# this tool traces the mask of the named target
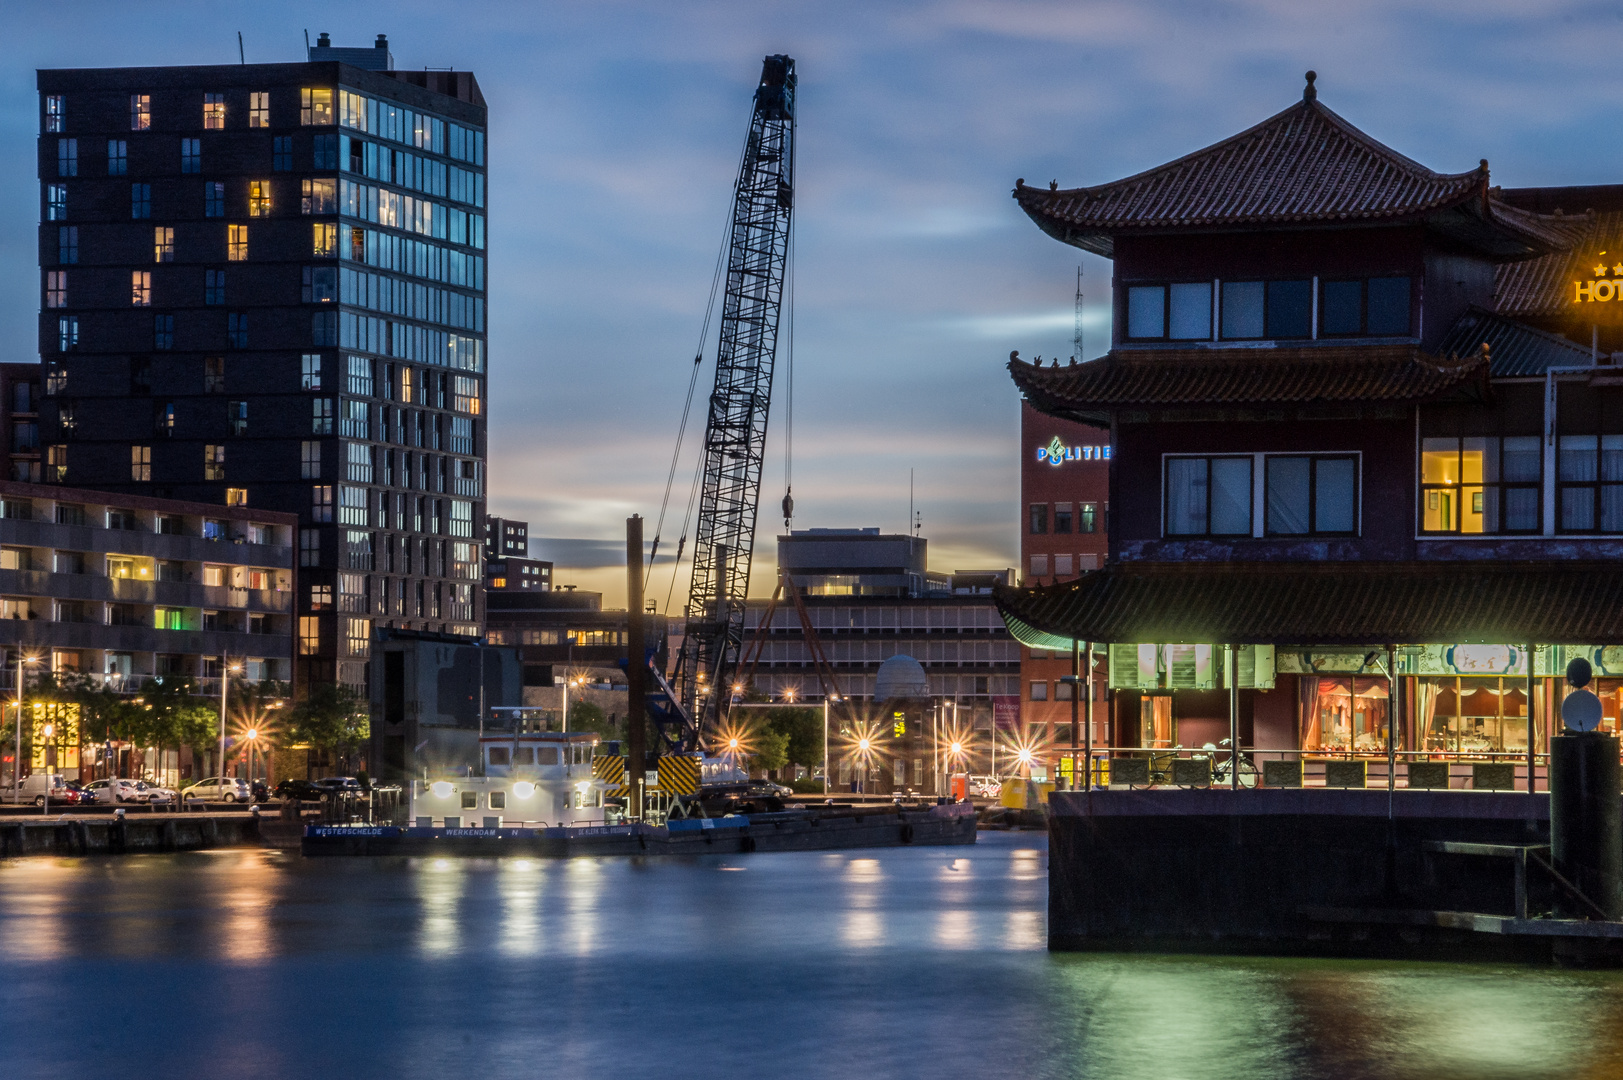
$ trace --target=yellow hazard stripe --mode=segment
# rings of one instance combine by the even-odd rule
[[[660,758],[657,775],[659,787],[666,793],[676,795],[695,795],[699,788],[700,767],[697,759],[690,757],[671,756]]]
[[[625,794],[625,757],[608,755],[593,758],[593,775],[601,780],[616,785],[608,794]]]

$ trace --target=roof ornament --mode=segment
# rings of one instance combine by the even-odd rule
[[[1317,92],[1315,87],[1316,73],[1315,71],[1310,70],[1305,73],[1306,85],[1303,92],[1303,101],[1310,101],[1316,100],[1317,96]]]
[[[1019,362],[1020,359],[1018,350],[1012,350],[1009,356],[1010,362]]]
[[[1051,191],[1057,191],[1058,185],[1057,179],[1051,179],[1049,189]]]

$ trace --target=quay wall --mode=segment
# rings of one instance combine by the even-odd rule
[[[1212,952],[1336,955],[1458,956],[1457,942],[1445,934],[1344,928],[1313,920],[1311,911],[1328,908],[1448,910],[1510,915],[1516,910],[1514,860],[1481,856],[1441,856],[1424,848],[1427,840],[1520,845],[1548,843],[1548,796],[1506,792],[1279,789],[1205,790],[1154,789],[1138,791],[1055,792],[1050,801],[1049,942],[1053,950]],[[1514,951],[1520,944],[1506,940],[1481,945]]]
[[[0,859],[29,855],[65,856],[179,851],[262,843],[258,819],[248,814],[219,815],[175,814],[108,819],[51,819],[20,821],[14,818],[0,821]]]

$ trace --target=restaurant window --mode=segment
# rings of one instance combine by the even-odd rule
[[[1253,459],[1249,456],[1230,457],[1167,457],[1165,465],[1165,533],[1170,536],[1248,536],[1251,532]]]
[[[1344,678],[1304,676],[1300,682],[1302,698],[1302,747],[1306,750],[1327,753],[1385,753],[1390,710],[1387,679],[1374,677]]]
[[[1382,277],[1359,280],[1326,281],[1321,284],[1320,309],[1320,334],[1327,337],[1350,336],[1407,336],[1410,332],[1410,279],[1406,277]]]
[[[1353,455],[1270,455],[1265,460],[1266,504],[1266,535],[1353,535],[1358,525],[1358,461]]]
[[[1415,705],[1418,729],[1423,733],[1422,749],[1467,754],[1517,752],[1526,750],[1526,708],[1525,677],[1451,677],[1418,679]]]
[[[1421,531],[1427,533],[1487,534],[1536,533],[1541,529],[1540,488],[1543,462],[1538,435],[1494,437],[1423,437],[1421,449]],[[1571,463],[1575,471],[1583,471],[1586,463],[1576,458]],[[1592,506],[1600,494],[1597,487],[1588,493]],[[1623,460],[1613,466],[1623,470]],[[1583,499],[1574,497],[1575,508]]]
[[[1173,696],[1166,694],[1140,696],[1140,746],[1144,748],[1161,749],[1173,747],[1176,735],[1176,726],[1173,714]]]
[[[1136,340],[1207,340],[1211,338],[1211,282],[1194,282],[1135,286],[1127,288],[1128,339]]]
[[[1048,504],[1030,504],[1029,531],[1033,534],[1045,534],[1048,530]]]
[[[1559,441],[1557,458],[1558,519],[1561,532],[1623,533],[1623,435],[1561,435]]]

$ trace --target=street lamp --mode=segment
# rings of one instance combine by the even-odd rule
[[[249,782],[251,787],[255,779],[255,755],[257,744],[258,732],[257,728],[250,727],[245,733],[249,748],[248,760],[249,764]]]
[[[40,661],[38,656],[25,656],[19,648],[17,656],[17,693],[16,704],[17,710],[15,734],[13,779],[14,797],[21,800],[21,731],[24,702],[23,692],[24,682],[23,664],[36,664]]]
[[[227,691],[230,673],[242,672],[242,664],[233,665],[226,663],[226,658],[222,656],[221,678],[222,682],[220,708],[219,741],[218,757],[220,789],[223,795],[225,775],[225,753],[227,702]]]
[[[54,724],[46,723],[43,728],[43,733],[45,740],[46,782],[43,796],[42,809],[44,816],[49,814],[49,793],[51,786],[52,777],[51,767],[54,763],[54,749],[51,745],[51,741],[54,736]]]

